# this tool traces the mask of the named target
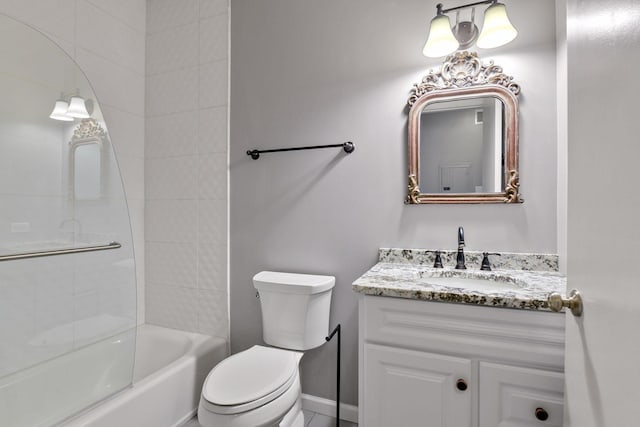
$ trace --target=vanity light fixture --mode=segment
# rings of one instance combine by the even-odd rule
[[[84,98],[78,96],[76,91],[76,95],[72,95],[68,103],[65,99],[64,93],[56,102],[53,110],[49,116],[51,119],[63,121],[72,121],[77,118],[87,118],[91,117],[86,107]]]
[[[439,57],[448,55],[460,49],[466,49],[476,43],[479,48],[495,48],[506,44],[513,40],[518,34],[508,18],[505,5],[495,0],[485,0],[460,6],[444,9],[441,3],[437,5],[437,15],[431,20],[429,35],[423,50],[423,54],[428,57]],[[475,6],[490,4],[485,12],[482,32],[479,32],[474,20],[475,16]],[[472,8],[471,21],[460,21],[460,9]],[[447,14],[456,10],[456,23],[452,28]]]

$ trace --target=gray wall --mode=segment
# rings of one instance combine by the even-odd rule
[[[521,190],[526,201],[523,205],[404,206],[407,182],[406,125],[406,101],[412,85],[441,61],[423,57],[421,52],[437,1],[397,0],[273,0],[267,1],[231,0],[230,193],[230,303],[232,352],[236,352],[262,342],[260,308],[250,279],[256,272],[266,269],[336,275],[337,281],[333,299],[331,324],[343,324],[343,402],[357,404],[357,295],[351,291],[351,283],[376,262],[378,247],[454,248],[457,226],[464,225],[469,250],[556,253],[556,155],[555,34],[553,1],[508,2],[510,17],[521,33],[517,40],[504,48],[479,53],[484,60],[493,59],[521,84]],[[334,342],[306,354],[302,364],[303,392],[334,399]],[[245,153],[248,149],[336,143],[353,140],[357,148],[351,156],[334,149],[262,155],[261,160],[253,161]]]

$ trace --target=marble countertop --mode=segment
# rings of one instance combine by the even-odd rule
[[[556,271],[539,271],[516,269],[494,269],[494,271],[483,271],[468,266],[469,270],[456,270],[450,267],[439,269],[433,268],[422,263],[407,262],[407,256],[402,261],[395,259],[391,263],[388,254],[389,249],[380,249],[381,260],[353,283],[353,290],[361,294],[455,303],[534,310],[549,310],[547,302],[548,293],[559,292],[564,295],[566,288],[566,278]],[[442,278],[472,279],[472,283],[460,286],[455,283],[444,285]],[[502,282],[503,286],[496,286],[496,281]]]

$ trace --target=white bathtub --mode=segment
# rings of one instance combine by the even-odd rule
[[[61,425],[68,427],[171,427],[178,426],[193,416],[198,406],[202,385],[206,376],[212,367],[227,356],[227,343],[224,339],[169,329],[151,325],[143,325],[138,328],[136,343],[136,353],[132,386],[76,417]]]

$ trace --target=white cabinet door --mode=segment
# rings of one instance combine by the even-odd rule
[[[369,427],[390,427],[394,426],[411,427],[469,427],[471,416],[471,361],[467,359],[365,343],[364,348],[364,389],[366,410],[360,424]],[[457,384],[460,379],[467,385],[466,390],[459,390]]]
[[[555,372],[497,364],[485,362],[479,362],[479,427],[563,427],[563,374]]]

